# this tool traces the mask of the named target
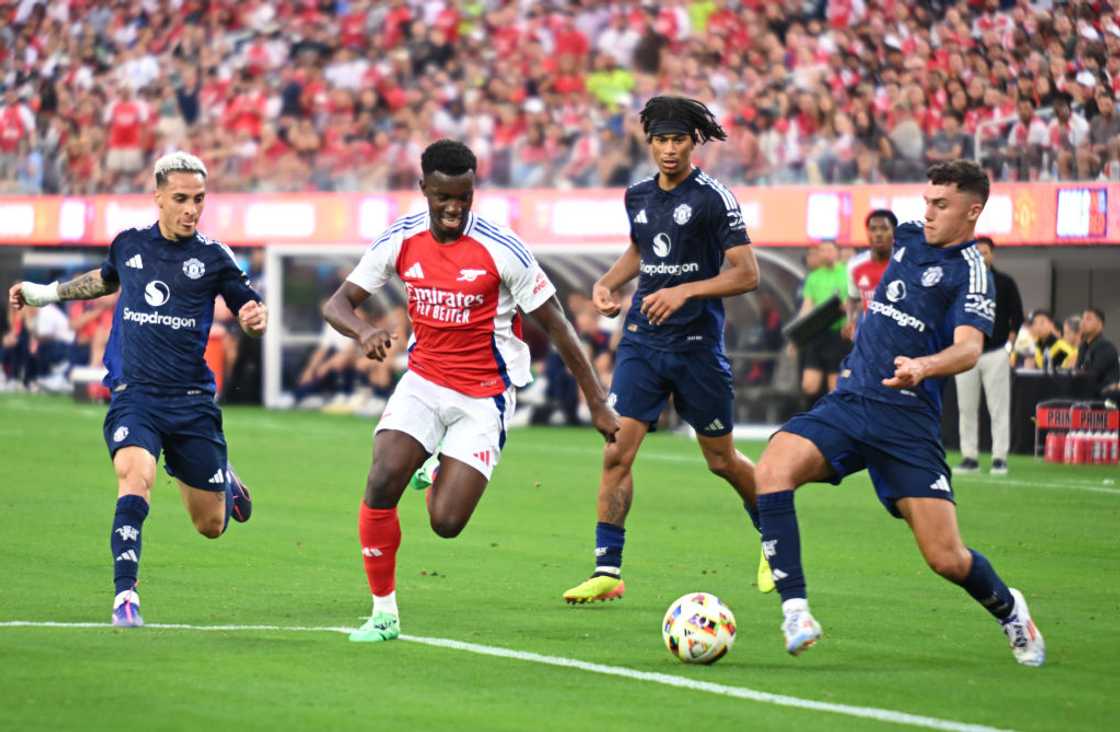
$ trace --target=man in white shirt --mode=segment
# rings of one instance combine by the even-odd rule
[[[1068,93],[1060,93],[1055,98],[1053,105],[1055,119],[1051,121],[1048,130],[1049,135],[1048,146],[1052,156],[1056,157],[1059,177],[1065,180],[1074,179],[1075,165],[1078,152],[1086,148],[1089,142],[1090,125],[1081,115],[1071,112],[1072,98]]]

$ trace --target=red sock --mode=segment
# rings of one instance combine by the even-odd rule
[[[395,590],[395,576],[396,554],[401,542],[401,531],[397,509],[371,509],[362,502],[360,510],[359,519],[359,533],[365,570],[371,591],[376,596],[387,596]]]

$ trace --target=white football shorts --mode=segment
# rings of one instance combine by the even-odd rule
[[[506,440],[507,426],[515,408],[516,390],[511,386],[500,396],[476,398],[434,383],[409,370],[401,378],[387,404],[375,431],[396,430],[412,436],[430,453],[438,452],[467,464],[481,473],[489,480],[498,462]]]

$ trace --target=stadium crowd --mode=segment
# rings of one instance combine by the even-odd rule
[[[204,158],[211,172],[211,191],[379,190],[414,186],[420,149],[438,136],[462,139],[479,154],[482,178],[491,186],[535,187],[616,186],[651,172],[634,111],[655,92],[689,94],[716,110],[731,139],[698,150],[696,163],[729,184],[919,180],[927,162],[980,153],[996,179],[1120,178],[1120,122],[1112,98],[1120,88],[1120,21],[1115,4],[1101,0],[928,0],[672,0],[639,2],[478,0],[209,0],[19,0],[0,4],[0,192],[77,194],[148,191],[151,160],[172,149],[190,149]]]

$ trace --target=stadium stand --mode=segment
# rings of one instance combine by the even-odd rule
[[[998,179],[1120,179],[1120,123],[1110,99],[1120,88],[1120,19],[1110,3],[978,0],[906,3],[895,0],[668,0],[664,2],[510,2],[499,0],[405,1],[124,0],[113,2],[25,0],[0,4],[0,193],[146,192],[151,161],[168,150],[184,148],[202,155],[212,172],[211,191],[381,190],[413,186],[420,147],[438,137],[462,138],[479,154],[485,183],[499,187],[621,186],[650,171],[633,112],[654,92],[690,94],[714,108],[731,135],[728,145],[699,151],[697,163],[728,184],[881,182],[918,180],[926,163],[957,155],[979,157]]]

